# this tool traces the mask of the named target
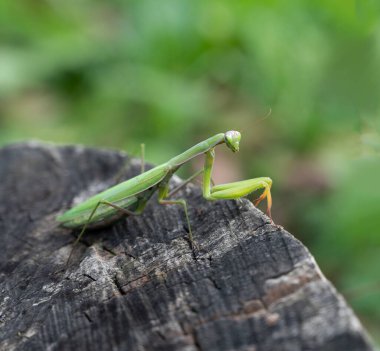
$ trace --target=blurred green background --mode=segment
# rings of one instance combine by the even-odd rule
[[[0,1],[0,145],[33,138],[62,143],[77,143],[123,149],[137,156],[141,141],[147,145],[146,158],[159,164],[197,142],[218,132],[234,129],[242,132],[241,152],[235,156],[222,148],[217,149],[216,181],[230,181],[258,176],[269,176],[274,180],[273,193],[274,200],[273,217],[276,223],[283,225],[307,245],[326,275],[347,299],[375,339],[380,339],[380,295],[380,159],[380,2],[376,0],[263,1],[191,0],[91,0]],[[180,175],[191,171],[188,166]]]

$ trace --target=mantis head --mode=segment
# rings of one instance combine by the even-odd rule
[[[236,131],[229,131],[225,133],[225,142],[228,148],[229,148],[234,152],[240,151],[239,150],[239,144],[241,137],[241,136],[240,132]]]

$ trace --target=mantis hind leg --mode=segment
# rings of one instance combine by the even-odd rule
[[[100,205],[104,205],[109,206],[115,209],[119,212],[126,215],[137,215],[141,214],[142,211],[144,206],[139,206],[138,211],[134,212],[121,207],[113,203],[104,200],[100,200],[94,207],[87,221],[82,228],[77,238],[74,243],[67,261],[66,266],[67,268],[68,266],[73,253],[76,246],[82,238],[91,221]]]

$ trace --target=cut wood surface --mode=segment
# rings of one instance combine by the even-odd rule
[[[343,298],[324,277],[310,253],[299,241],[281,227],[274,224],[247,200],[209,202],[203,199],[200,187],[191,184],[175,196],[187,198],[189,205],[189,214],[195,240],[200,248],[195,256],[187,240],[185,214],[180,206],[161,206],[152,197],[143,215],[123,219],[109,227],[86,233],[76,250],[69,268],[65,271],[65,265],[77,232],[58,227],[55,217],[83,199],[114,184],[116,177],[128,163],[124,179],[138,174],[141,162],[118,152],[72,146],[56,146],[35,142],[7,146],[0,151],[0,232],[2,248],[0,262],[0,350],[239,350],[243,351],[354,350],[373,350],[365,331]],[[175,178],[172,183],[178,185],[179,179]]]

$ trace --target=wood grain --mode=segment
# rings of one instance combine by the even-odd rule
[[[123,219],[110,227],[87,233],[78,247],[68,271],[63,268],[71,249],[75,232],[56,226],[55,217],[76,202],[113,184],[115,177],[127,162],[126,178],[136,175],[141,167],[138,161],[118,152],[72,146],[60,146],[33,142],[8,146],[0,150],[0,231],[2,251],[0,261],[0,350],[238,350],[242,351],[353,350],[374,350],[360,323],[344,300],[324,277],[307,249],[284,229],[273,224],[247,200],[206,202],[198,186],[190,185],[176,196],[188,198],[190,218],[196,242],[202,247],[197,255],[193,255],[188,242],[184,214],[179,206],[160,206],[152,199],[143,215]]]

